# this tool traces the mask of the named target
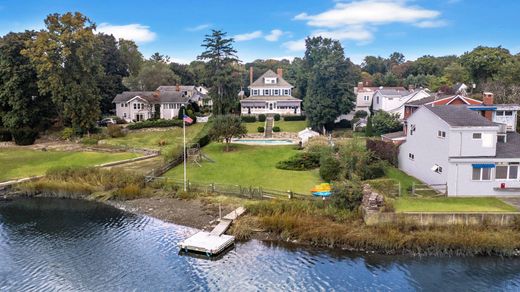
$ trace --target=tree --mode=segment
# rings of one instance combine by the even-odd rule
[[[374,136],[373,135],[373,129],[372,116],[369,116],[367,120],[367,124],[365,130],[365,136],[370,137]]]
[[[223,140],[226,144],[226,152],[230,151],[229,145],[233,137],[239,138],[244,136],[247,132],[246,127],[242,123],[240,117],[232,115],[221,115],[214,118],[212,128],[210,131],[210,135],[214,141],[219,141]]]
[[[37,74],[36,69],[31,62],[29,58],[20,53],[27,48],[27,46],[36,35],[35,31],[27,31],[22,33],[9,33],[0,39],[0,124],[4,126],[13,132],[19,129],[24,129],[43,130],[49,127],[52,119],[56,113],[53,109],[52,102],[48,95],[41,95],[38,90],[37,83]]]
[[[206,35],[202,45],[205,49],[196,59],[206,61],[206,71],[205,69],[207,83],[210,87],[209,95],[213,98],[213,112],[217,115],[224,115],[229,113],[237,107],[239,101],[237,96],[240,86],[240,75],[237,71],[236,65],[240,62],[236,55],[237,51],[233,47],[233,38],[226,38],[226,33],[219,30],[212,30],[212,34]]]
[[[135,76],[138,74],[142,64],[144,60],[143,55],[139,52],[138,47],[132,40],[119,39],[119,50],[124,63],[127,64],[128,76],[133,75],[131,76]]]
[[[169,66],[173,73],[178,76],[181,84],[186,85],[193,85],[197,84],[198,86],[198,83],[196,83],[194,74],[189,70],[188,65],[173,62],[169,64]]]
[[[475,82],[483,82],[492,78],[495,74],[499,72],[501,66],[511,61],[512,57],[510,53],[507,49],[500,47],[489,47],[479,46],[470,52],[466,52],[460,59],[463,66],[467,68]]]
[[[101,52],[101,64],[104,70],[104,73],[98,81],[98,87],[101,98],[101,111],[104,115],[110,113],[114,106],[112,102],[113,98],[118,94],[128,89],[123,84],[123,78],[129,76],[129,64],[126,63],[120,50],[119,50],[117,41],[112,35],[98,34],[97,37],[99,40],[99,49]]]
[[[132,90],[139,91],[151,91],[156,90],[159,86],[166,85],[174,85],[179,83],[180,79],[170,68],[168,64],[160,61],[148,60],[143,63],[143,64],[137,76],[131,76],[125,80],[125,85]]]
[[[344,58],[344,51],[339,41],[320,37],[306,38],[306,50],[304,59],[305,65],[305,71],[308,73],[306,94],[304,98],[304,105],[311,127],[321,131],[325,125],[333,124],[335,120],[340,114],[350,112],[354,105],[354,98],[353,89],[359,77],[354,75],[353,65],[349,60]]]
[[[371,123],[372,121],[374,131],[379,135],[398,131],[402,129],[402,125],[399,119],[399,114],[393,114],[383,111],[377,111],[373,117],[371,117]]]
[[[363,70],[373,75],[373,74],[378,73],[385,74],[387,71],[387,60],[379,56],[375,57],[376,56],[366,56],[361,66]]]
[[[458,83],[469,82],[470,80],[470,75],[467,69],[465,68],[457,62],[454,62],[444,68],[444,76],[448,81],[449,83],[454,84]]]
[[[69,13],[63,14],[51,14],[45,20],[47,30],[43,30],[38,33],[27,49],[22,51],[23,55],[29,57],[36,68],[38,79],[38,88],[41,95],[50,94],[63,124],[72,126],[77,132],[82,134],[92,129],[100,115],[100,98],[97,83],[103,73],[98,39],[94,34],[95,24],[79,12]]]

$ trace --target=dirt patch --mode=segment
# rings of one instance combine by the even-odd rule
[[[216,204],[209,204],[196,199],[188,200],[184,200],[172,198],[156,197],[150,198],[143,198],[121,202],[113,202],[111,203],[122,209],[132,212],[154,217],[167,222],[191,227],[201,229],[207,229],[211,228],[212,224],[219,216],[219,206]],[[222,205],[222,216],[232,211],[232,207]]]

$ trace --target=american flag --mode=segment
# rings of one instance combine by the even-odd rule
[[[193,119],[186,115],[183,115],[183,121],[186,123],[191,124],[193,121]]]

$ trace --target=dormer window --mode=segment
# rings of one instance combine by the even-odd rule
[[[268,77],[270,78],[265,78],[264,81],[265,84],[276,84],[277,78],[275,77]]]
[[[482,139],[482,133],[473,133],[472,136],[472,138],[477,140],[478,138],[478,140]]]

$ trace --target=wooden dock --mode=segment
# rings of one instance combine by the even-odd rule
[[[184,241],[179,243],[179,247],[186,252],[190,251],[204,253],[208,256],[213,256],[219,254],[234,243],[235,238],[236,237],[224,234],[234,221],[246,211],[244,207],[240,207],[221,218],[219,223],[211,232],[201,231],[193,235]]]

